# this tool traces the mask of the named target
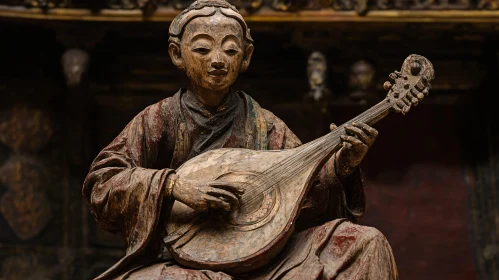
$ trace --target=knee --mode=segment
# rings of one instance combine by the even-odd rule
[[[373,227],[366,226],[350,223],[352,222],[345,222],[340,229],[341,232],[346,234],[356,236],[365,243],[387,243],[386,237],[377,229]]]
[[[362,232],[362,236],[364,237],[366,241],[373,242],[386,242],[386,237],[377,229],[373,227],[365,226],[358,226],[362,229],[359,230]]]

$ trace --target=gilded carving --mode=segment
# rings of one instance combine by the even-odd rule
[[[9,189],[0,199],[0,212],[16,235],[22,240],[27,240],[31,239],[37,235],[45,228],[52,218],[52,213],[50,203],[45,195],[42,191],[42,187],[47,184],[47,173],[41,164],[32,159],[21,156],[14,156],[5,163],[0,169],[0,182]]]
[[[53,134],[53,124],[49,115],[44,111],[40,109],[29,108],[29,107],[20,105],[11,108],[0,116],[0,141],[3,143],[15,152],[37,152],[46,146]]]
[[[165,2],[166,1],[156,0],[108,0],[108,6],[113,9],[128,9],[126,10],[135,9],[141,9],[148,14],[152,13],[161,3]]]
[[[52,279],[50,271],[48,267],[42,263],[39,257],[34,254],[25,254],[23,255],[13,256],[6,259],[1,263],[0,270],[1,280],[35,279],[40,280],[47,280]]]
[[[480,9],[484,9],[495,10],[499,9],[499,0],[480,0],[477,7]]]
[[[52,217],[51,206],[42,189],[48,182],[48,176],[44,167],[32,156],[26,153],[38,152],[48,144],[53,134],[53,124],[50,117],[44,110],[31,108],[26,106],[18,105],[3,113],[0,119],[0,140],[16,154],[8,159],[0,169],[0,182],[7,187],[8,191],[0,198],[0,212],[14,232],[22,240],[28,240],[39,234],[47,225]]]
[[[237,8],[242,10],[251,11],[255,11],[259,9],[263,4],[263,0],[234,0],[230,1],[227,2],[229,2]]]
[[[31,7],[35,7],[45,9],[60,7],[65,7],[67,6],[67,2],[64,0],[25,0],[24,2],[26,6]]]
[[[271,0],[270,3],[270,7],[276,10],[281,11],[292,11],[297,10],[304,6],[306,3],[305,1],[295,0]]]

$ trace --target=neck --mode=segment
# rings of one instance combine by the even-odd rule
[[[228,88],[221,90],[208,90],[197,87],[191,84],[188,88],[188,90],[196,96],[202,104],[206,106],[215,108],[221,105],[227,97],[230,92],[230,88]]]

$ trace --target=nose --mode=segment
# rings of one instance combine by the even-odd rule
[[[212,67],[216,69],[223,69],[225,65],[225,63],[220,61],[213,61],[211,64]]]

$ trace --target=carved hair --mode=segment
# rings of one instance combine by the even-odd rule
[[[185,26],[192,20],[197,17],[208,17],[214,15],[217,11],[230,18],[237,20],[243,29],[243,33],[247,42],[252,43],[254,42],[250,34],[250,30],[247,26],[243,18],[239,12],[235,7],[224,0],[197,0],[181,13],[175,17],[170,26],[169,31],[169,42],[171,42],[180,45],[180,40],[184,31]]]

